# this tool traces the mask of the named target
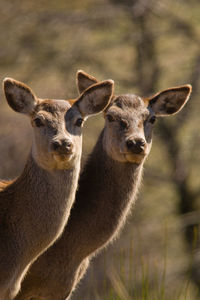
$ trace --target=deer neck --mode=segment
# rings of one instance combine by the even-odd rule
[[[36,162],[31,153],[30,153],[26,164],[23,173],[17,178],[16,182],[18,186],[22,185],[31,191],[30,195],[36,196],[40,198],[46,195],[47,197],[51,195],[52,196],[57,195],[57,198],[61,197],[65,197],[69,193],[72,188],[70,183],[73,181],[74,177],[78,178],[77,174],[79,170],[80,166],[80,157],[77,157],[72,168],[60,170],[46,170],[40,167]]]
[[[81,177],[74,207],[73,207],[69,221],[63,237],[53,248],[60,248],[68,243],[69,252],[68,254],[72,253],[72,261],[74,256],[76,260],[79,256],[80,261],[88,255],[100,248],[110,241],[123,225],[131,206],[134,202],[141,179],[142,169],[142,165],[127,163],[123,163],[112,160],[103,149],[103,132],[102,132],[94,149],[85,167]],[[77,241],[75,241],[74,236],[78,236]],[[75,251],[77,255],[75,257]]]
[[[69,216],[69,213],[75,197],[80,165],[80,156],[77,157],[73,168],[65,170],[56,170],[48,171],[39,167],[39,166],[35,161],[31,153],[30,154],[26,164],[23,173],[11,184],[10,189],[15,195],[15,200],[17,208],[15,214],[21,215],[22,219],[26,219],[31,228],[33,228],[32,237],[32,242],[42,248],[55,240],[60,235]],[[26,214],[22,213],[26,210]]]
[[[130,205],[134,200],[138,190],[139,184],[141,180],[142,169],[143,165],[141,163],[140,165],[133,163],[123,163],[112,159],[105,151],[103,145],[103,133],[102,133],[92,154],[86,166],[85,172],[87,177],[90,178],[91,174],[94,174],[93,184],[98,185],[101,183],[101,187],[99,186],[96,196],[91,199],[92,202],[97,203],[97,198],[101,197],[101,203],[100,208],[105,210],[104,216],[106,214],[108,208],[108,217],[111,218],[109,222],[112,222],[112,218],[116,222],[116,226],[126,214],[130,207]],[[81,191],[81,181],[80,183],[80,193]],[[100,195],[98,195],[100,191]]]

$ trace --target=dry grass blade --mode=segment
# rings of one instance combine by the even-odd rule
[[[108,276],[112,284],[113,288],[117,294],[120,298],[122,300],[132,300],[132,298],[129,294],[124,285],[119,276],[114,268],[110,268],[108,272]]]

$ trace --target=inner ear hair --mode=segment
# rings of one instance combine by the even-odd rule
[[[192,86],[188,84],[184,85],[170,88],[162,91],[156,94],[149,98],[145,98],[143,99],[146,104],[150,106],[154,110],[156,114],[162,116],[167,115],[174,114],[181,110],[188,100],[192,90]]]
[[[36,101],[37,98],[29,87],[23,83],[18,81],[11,78],[5,78],[3,82],[3,85],[6,98],[9,105],[14,111],[22,113],[29,114],[34,110],[37,100]]]
[[[77,73],[76,80],[78,89],[80,94],[84,92],[84,90],[85,90],[92,85],[99,82],[98,81],[95,77],[94,77],[81,70],[78,70]]]
[[[77,101],[76,104],[78,106],[79,110],[83,116],[94,114],[96,114],[102,111],[106,108],[110,101],[111,97],[113,93],[114,86],[114,82],[111,80],[107,80],[94,84],[85,90],[84,91],[80,96]]]

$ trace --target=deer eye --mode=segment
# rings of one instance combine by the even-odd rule
[[[78,118],[75,124],[76,126],[81,127],[81,125],[82,125],[84,120],[82,118]]]
[[[35,120],[34,118],[34,122],[36,126],[36,127],[40,127],[44,126],[44,124],[40,118],[36,118]]]
[[[153,124],[154,124],[156,120],[156,116],[152,116],[149,120],[150,123]]]
[[[120,122],[120,127],[123,129],[127,129],[128,127],[128,123],[126,121],[122,120]]]
[[[114,119],[111,115],[107,115],[107,119],[109,122],[113,122],[114,120]]]

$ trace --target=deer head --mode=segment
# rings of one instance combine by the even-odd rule
[[[104,115],[106,120],[105,124],[103,145],[106,152],[112,159],[121,162],[142,163],[149,153],[151,148],[153,128],[157,117],[163,117],[172,115],[178,113],[183,107],[188,100],[191,93],[192,87],[189,85],[181,85],[183,86],[174,87],[164,90],[148,98],[140,97],[136,95],[130,94],[115,96],[113,96],[111,102],[106,109]],[[82,71],[78,71],[77,76],[77,83],[79,91],[81,92],[86,88],[97,81],[97,79]]]
[[[33,130],[34,134],[32,152],[33,157],[38,165],[43,168],[48,170],[57,169],[67,169],[72,167],[76,157],[81,155],[82,143],[82,126],[87,117],[100,112],[108,105],[112,95],[114,82],[110,80],[94,84],[82,93],[78,98],[73,101],[46,99],[39,99],[28,86],[20,82],[10,78],[6,78],[4,81],[4,90],[7,101],[10,107],[15,111],[24,114],[29,117]]]

